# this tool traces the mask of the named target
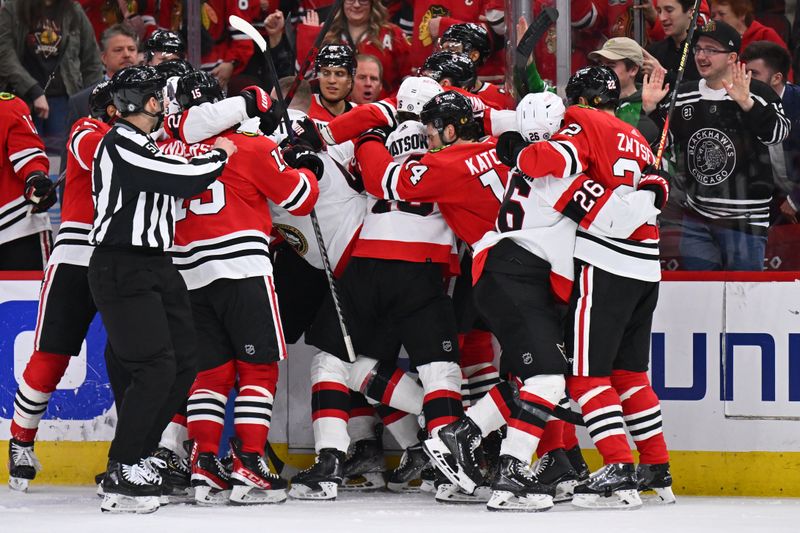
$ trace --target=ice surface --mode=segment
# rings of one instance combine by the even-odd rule
[[[291,500],[281,505],[213,508],[184,505],[168,505],[151,515],[112,515],[99,512],[100,500],[90,487],[58,487],[33,485],[28,494],[14,493],[5,488],[0,489],[0,531],[11,533],[125,533],[129,532],[144,533],[243,533],[249,531],[287,533],[312,531],[316,533],[355,532],[379,533],[462,532],[506,533],[513,531],[536,533],[597,533],[605,531],[620,533],[754,532],[775,533],[800,531],[800,499],[680,497],[676,505],[664,506],[650,504],[636,511],[579,511],[566,504],[545,513],[531,514],[487,512],[483,506],[447,505],[438,504],[427,494],[355,493],[341,494],[336,502],[302,502]]]

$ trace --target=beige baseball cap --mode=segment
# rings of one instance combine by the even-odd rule
[[[589,58],[596,61],[601,57],[614,61],[625,59],[629,59],[639,66],[643,65],[643,54],[641,46],[635,40],[625,37],[616,37],[606,41],[601,49],[594,51],[589,54]]]

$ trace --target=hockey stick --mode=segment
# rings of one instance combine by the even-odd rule
[[[317,53],[322,44],[322,42],[327,34],[337,13],[339,13],[342,9],[343,0],[337,0],[331,7],[327,17],[320,29],[318,34],[312,47],[307,54],[301,67],[288,90],[284,101],[287,107],[290,104],[300,84],[305,78],[305,74],[309,67],[312,59]]]
[[[676,79],[672,88],[670,101],[660,139],[656,156],[655,167],[660,168],[661,163],[666,145],[671,117],[675,107],[678,93],[678,89],[683,77],[690,47],[697,24],[698,17],[700,10],[701,0],[695,0],[694,12],[683,48]]]
[[[529,85],[527,70],[528,66],[528,59],[531,55],[536,45],[546,33],[550,27],[558,19],[559,13],[553,8],[547,7],[542,10],[539,15],[528,27],[520,39],[515,51],[514,58],[513,74],[514,88],[516,92],[516,97],[520,99],[533,90]]]
[[[350,362],[355,362],[356,356],[348,330],[345,323],[332,270],[316,212],[312,209],[310,217],[333,301],[339,323]],[[231,26],[251,38],[263,53],[266,60],[278,102],[284,103],[281,89],[278,80],[277,72],[265,39],[251,24],[238,16],[232,15],[228,18]],[[290,140],[295,137],[288,114],[287,104],[282,106],[282,117]]]

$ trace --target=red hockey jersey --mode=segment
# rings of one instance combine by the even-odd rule
[[[11,94],[0,92],[0,244],[51,229],[47,213],[31,214],[31,205],[23,197],[25,180],[30,173],[37,170],[47,173],[49,169],[49,161],[44,151],[44,146],[35,128],[27,105],[19,98]]]
[[[237,61],[233,74],[240,74],[246,67],[254,52],[254,43],[249,37],[229,25],[229,16],[235,15],[255,25],[263,26],[264,18],[259,0],[206,0],[202,8],[202,23],[214,41],[213,49],[201,58],[201,69],[206,70],[211,70],[223,62]]]

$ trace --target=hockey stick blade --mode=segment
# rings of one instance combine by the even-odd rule
[[[245,34],[253,40],[262,53],[267,51],[267,44],[264,38],[253,25],[240,17],[232,14],[229,18],[229,24],[235,29]]]
[[[551,7],[547,7],[542,10],[540,14],[531,24],[523,35],[517,46],[516,53],[522,55],[527,59],[533,51],[537,43],[544,35],[551,25],[557,21],[559,14],[557,10]]]

